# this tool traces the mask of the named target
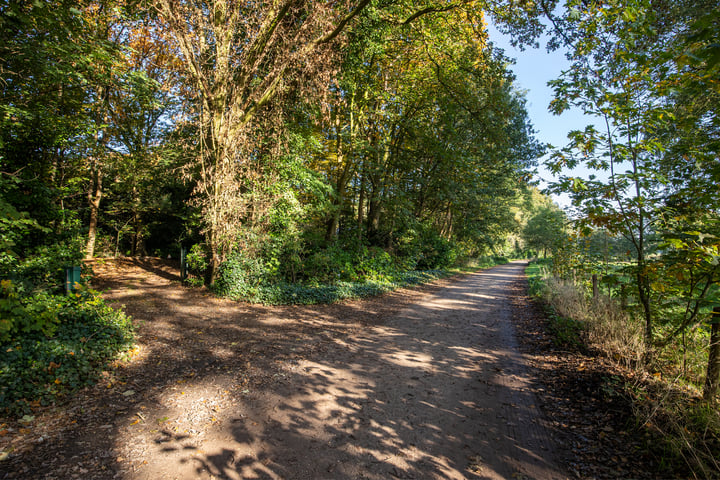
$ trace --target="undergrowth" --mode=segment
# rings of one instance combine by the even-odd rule
[[[82,287],[77,293],[67,296],[54,296],[52,329],[19,330],[8,332],[0,347],[0,411],[11,416],[19,416],[29,413],[33,407],[50,404],[83,387],[94,383],[104,368],[122,352],[127,350],[134,341],[132,322],[127,316],[105,304],[97,292]]]
[[[218,279],[213,286],[213,291],[218,295],[236,300],[269,305],[312,304],[320,304],[335,303],[343,300],[364,298],[379,295],[403,287],[426,283],[462,271],[470,271],[506,263],[507,259],[499,257],[485,257],[478,259],[463,261],[462,265],[452,268],[402,271],[398,266],[388,262],[374,262],[374,268],[363,268],[346,265],[338,273],[335,281],[325,275],[320,282],[316,279],[293,283],[282,280],[278,281],[266,275],[266,270],[260,261],[237,255],[221,265],[219,272]],[[347,276],[347,272],[352,272],[352,276]],[[360,271],[367,272],[359,275]]]
[[[216,293],[232,299],[271,305],[336,303],[343,300],[363,298],[382,294],[400,287],[429,282],[447,275],[446,271],[438,270],[434,271],[422,271],[407,272],[382,280],[359,282],[337,282],[333,284],[321,284],[313,285],[282,283],[265,285],[261,284],[247,288],[243,285],[240,289],[220,282],[216,289]]]

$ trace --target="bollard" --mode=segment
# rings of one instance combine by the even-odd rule
[[[65,274],[66,279],[65,284],[66,294],[68,295],[72,293],[76,288],[76,284],[79,284],[81,280],[81,268],[82,267],[78,266],[65,267]]]

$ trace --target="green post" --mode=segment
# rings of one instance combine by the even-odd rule
[[[76,288],[76,284],[79,284],[81,280],[81,266],[72,266],[65,268],[66,277],[65,288],[68,295],[73,292]]]

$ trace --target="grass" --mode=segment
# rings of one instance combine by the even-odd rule
[[[541,299],[549,312],[549,328],[558,343],[577,346],[578,343],[599,352],[630,372],[637,381],[618,384],[619,393],[632,400],[637,428],[650,430],[663,440],[647,446],[668,466],[686,465],[691,475],[697,478],[714,478],[720,474],[720,412],[716,406],[702,401],[700,394],[707,358],[707,333],[701,328],[692,329],[661,350],[657,350],[645,344],[643,323],[633,315],[633,308],[622,308],[617,297],[601,295],[593,299],[589,285],[559,280],[550,276],[547,264],[533,262],[527,270],[531,293]],[[658,329],[661,335],[672,327],[660,325]]]

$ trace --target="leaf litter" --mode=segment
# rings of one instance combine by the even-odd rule
[[[279,384],[291,389],[295,371],[306,359],[320,357],[343,342],[349,349],[353,339],[360,342],[366,327],[381,324],[386,317],[451,283],[449,279],[359,302],[308,307],[251,306],[214,298],[201,289],[186,289],[177,282],[177,268],[157,259],[143,262],[130,260],[99,265],[96,288],[105,290],[108,300],[123,306],[139,323],[139,347],[94,387],[87,388],[65,404],[37,408],[28,422],[0,418],[0,478],[99,478],[134,478],[146,468],[152,449],[161,444],[167,451],[190,452],[196,457],[203,455],[202,438],[222,427],[260,424],[243,411],[235,411],[233,417],[221,417],[239,394],[252,401],[254,394]],[[542,314],[526,295],[524,282],[517,282],[512,295],[515,321],[523,353],[538,381],[532,387],[564,450],[563,458],[567,472],[576,478],[664,478],[669,473],[660,469],[659,460],[644,453],[646,438],[631,426],[629,406],[621,397],[613,396],[607,379],[623,377],[610,363],[591,355],[558,350],[545,331]],[[482,475],[481,457],[471,456],[468,462],[468,474]],[[387,473],[399,479],[406,474],[398,468]],[[114,438],[124,436],[124,447],[118,448]],[[262,463],[272,466],[272,458],[263,458]],[[136,287],[131,291],[124,287],[129,281]],[[232,315],[235,320],[227,323],[225,315]],[[279,425],[276,433],[271,435],[284,435]]]

